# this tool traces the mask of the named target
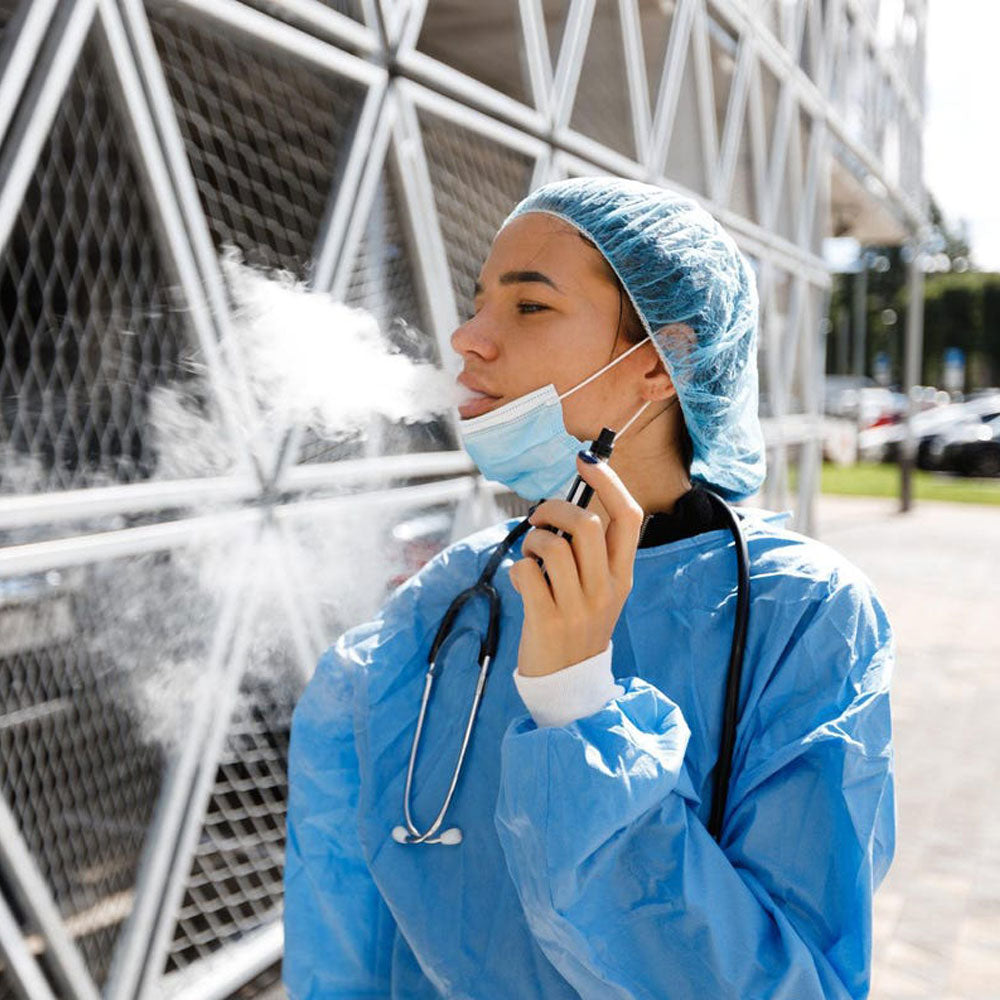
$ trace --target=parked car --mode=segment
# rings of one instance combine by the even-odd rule
[[[921,421],[922,427],[916,432],[919,440],[915,464],[920,468],[930,470],[943,469],[944,456],[948,446],[979,441],[983,424],[1000,416],[1000,392],[980,395],[966,402],[944,407]]]
[[[876,387],[874,380],[866,376],[844,375],[826,375],[824,382],[824,411],[828,416],[844,418],[857,419],[858,414],[859,392],[862,388]]]
[[[941,460],[941,468],[966,476],[989,477],[1000,477],[1000,416],[995,416],[989,420],[969,429],[966,439],[953,441],[945,446]]]
[[[868,377],[831,375],[826,377],[824,385],[824,414],[833,417],[850,419],[856,422],[859,430],[897,421],[906,410],[907,400],[905,395],[877,385]]]

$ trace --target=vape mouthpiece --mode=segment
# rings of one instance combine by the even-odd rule
[[[590,449],[591,453],[603,461],[607,461],[610,457],[612,453],[616,435],[614,431],[606,427],[604,427]]]

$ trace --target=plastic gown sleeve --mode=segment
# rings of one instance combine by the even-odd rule
[[[363,857],[357,830],[359,772],[352,718],[352,647],[363,643],[379,626],[378,621],[349,632],[321,656],[316,671],[294,710],[289,759],[289,795],[284,892],[285,953],[282,973],[290,1000],[357,1000],[389,996],[389,967],[395,923],[375,885]]]
[[[591,716],[560,727],[539,729],[527,716],[513,721],[504,736],[496,827],[532,933],[556,968],[584,998],[838,1000],[868,996],[872,893],[884,876],[893,853],[895,817],[888,690],[893,643],[885,615],[867,586],[850,584],[809,606],[765,677],[755,681],[741,724],[721,846],[712,838],[694,810],[699,803],[684,763],[690,732],[679,708],[663,693],[641,679],[627,679],[623,695]]]

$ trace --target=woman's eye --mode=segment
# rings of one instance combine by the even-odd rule
[[[519,311],[525,314],[530,314],[539,311],[547,310],[549,307],[537,303],[519,302],[517,307]]]

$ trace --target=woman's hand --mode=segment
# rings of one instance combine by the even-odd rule
[[[547,500],[529,517],[533,528],[525,536],[522,548],[525,557],[512,566],[509,578],[524,604],[524,621],[518,655],[518,672],[524,676],[538,676],[553,673],[605,650],[632,585],[633,564],[644,512],[628,492],[615,472],[605,463],[590,464],[577,457],[579,474],[595,491],[609,517],[607,529],[598,515],[563,500]],[[541,527],[550,525],[571,534],[571,541]],[[534,557],[544,561],[544,574]]]

